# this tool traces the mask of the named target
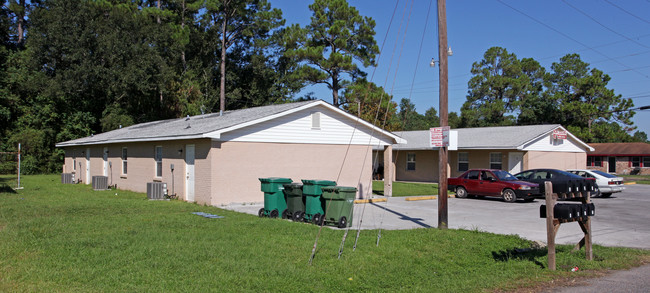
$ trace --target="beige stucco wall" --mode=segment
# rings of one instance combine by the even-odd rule
[[[211,182],[210,173],[211,165],[209,159],[211,142],[208,138],[200,140],[188,140],[161,142],[146,142],[102,145],[90,146],[90,166],[91,176],[103,175],[103,153],[104,147],[108,147],[108,161],[110,165],[108,172],[109,185],[116,185],[120,189],[142,192],[146,192],[146,184],[153,181],[166,182],[170,194],[176,193],[181,199],[185,199],[185,153],[186,145],[191,144],[195,145],[195,201],[201,203],[210,203]],[[80,179],[82,183],[91,184],[86,181],[85,169],[86,165],[85,153],[88,147],[68,147],[64,149],[66,154],[63,171],[67,173],[75,173],[75,179]],[[163,146],[162,177],[156,177],[154,156],[155,146]],[[127,147],[128,158],[127,163],[127,175],[122,174],[122,162],[121,155],[123,147]],[[72,162],[76,156],[77,170],[73,171]],[[175,165],[172,184],[171,164]]]
[[[395,162],[395,177],[396,181],[434,182],[438,182],[438,176],[439,172],[438,151],[426,150],[404,151],[404,150],[393,152],[393,158]],[[408,154],[415,154],[415,170],[407,170],[407,160]]]
[[[103,175],[103,147],[108,146],[109,155],[108,160],[113,165],[109,170],[109,184],[122,189],[146,193],[146,183],[154,181],[166,182],[170,194],[176,193],[179,199],[186,200],[185,187],[185,176],[186,172],[185,155],[186,146],[190,144],[195,145],[195,203],[217,205],[235,203],[264,202],[258,178],[273,177],[287,177],[298,183],[302,179],[336,180],[340,186],[352,186],[363,190],[363,194],[367,195],[371,193],[372,153],[367,146],[352,145],[349,149],[347,145],[291,144],[233,142],[223,143],[206,139],[177,141],[132,143],[90,146],[91,176]],[[75,172],[75,178],[85,183],[86,147],[67,147],[64,161],[63,172],[70,173]],[[159,178],[155,176],[154,152],[157,145],[163,145],[163,176]],[[128,147],[128,175],[121,174],[122,161],[121,157],[122,147]],[[73,157],[77,159],[77,171],[72,170]],[[172,184],[171,164],[175,165]]]
[[[582,152],[551,152],[529,151],[524,158],[525,162],[524,169],[551,168],[563,170],[570,169],[584,169],[586,166],[586,153]]]
[[[371,153],[367,146],[355,145],[350,146],[344,145],[296,144],[238,142],[213,142],[212,154],[211,158],[214,168],[212,179],[212,205],[253,202],[263,202],[263,196],[258,178],[279,177],[291,178],[295,183],[303,179],[335,180],[341,186],[353,186],[364,190],[364,194],[369,194],[371,187],[372,162]],[[343,170],[339,175],[343,163]]]
[[[586,153],[566,152],[556,152],[526,151],[502,149],[495,149],[493,150],[470,150],[450,151],[448,159],[448,177],[456,177],[462,174],[463,172],[458,171],[458,152],[467,152],[469,160],[469,169],[484,168],[490,168],[490,153],[501,153],[503,171],[509,169],[509,153],[523,153],[522,170],[538,168],[554,168],[559,169],[584,168],[586,165]],[[395,177],[397,181],[407,181],[438,182],[438,150],[427,150],[405,151],[393,151],[395,166]],[[406,171],[407,153],[414,153],[416,156],[416,171]],[[377,160],[382,160],[381,151]]]

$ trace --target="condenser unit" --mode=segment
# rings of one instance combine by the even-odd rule
[[[74,173],[62,173],[61,176],[61,180],[63,184],[74,184],[75,182],[75,178]]]
[[[155,200],[166,199],[167,195],[167,184],[163,182],[148,182],[147,185],[147,195],[148,199],[153,200]]]
[[[108,188],[108,177],[106,176],[93,176],[92,179],[92,186],[94,190],[107,190]]]

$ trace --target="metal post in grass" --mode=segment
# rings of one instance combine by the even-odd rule
[[[21,143],[18,144],[17,163],[17,185],[16,189],[22,189],[22,187],[20,185],[21,164]]]

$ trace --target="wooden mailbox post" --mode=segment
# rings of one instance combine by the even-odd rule
[[[591,219],[590,215],[577,217],[570,219],[556,219],[554,213],[554,208],[559,197],[560,198],[579,198],[582,204],[589,204],[590,200],[590,191],[586,193],[578,192],[563,193],[559,194],[553,192],[552,183],[546,180],[545,185],[546,213],[548,254],[548,268],[551,270],[556,270],[555,240],[558,229],[562,223],[573,222],[578,222],[584,234],[584,236],[580,242],[574,247],[573,252],[577,251],[584,246],[585,248],[586,260],[593,260],[592,246]]]

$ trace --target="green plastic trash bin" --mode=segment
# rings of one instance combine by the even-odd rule
[[[343,228],[351,226],[353,213],[354,199],[358,188],[352,187],[334,186],[332,187],[322,187],[322,196],[326,206],[325,223],[330,224],[334,224],[339,228]]]
[[[264,208],[259,209],[258,215],[261,217],[267,216],[272,218],[276,218],[279,214],[284,212],[287,207],[283,191],[283,184],[293,183],[290,178],[285,178],[273,177],[271,178],[259,178],[261,185],[261,189],[264,193]]]
[[[305,210],[304,221],[310,221],[315,224],[319,225],[323,223],[324,207],[321,195],[322,195],[321,187],[331,186],[335,186],[337,182],[326,180],[307,180],[303,179],[303,193],[305,197]]]
[[[303,195],[303,184],[295,183],[289,184],[284,184],[284,194],[286,199],[287,205],[286,213],[281,214],[284,219],[289,218],[295,221],[303,221],[305,210],[305,199]]]

